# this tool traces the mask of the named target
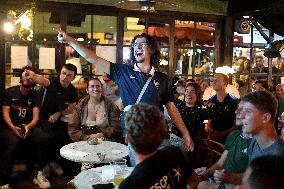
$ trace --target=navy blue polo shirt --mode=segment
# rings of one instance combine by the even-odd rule
[[[10,106],[10,110],[9,114],[12,121],[14,125],[18,126],[22,124],[27,124],[31,122],[33,118],[33,108],[36,107],[40,107],[40,100],[39,96],[34,90],[30,90],[27,95],[23,95],[20,91],[20,86],[14,86],[9,88],[8,88],[4,91],[2,101],[2,105],[5,106]]]
[[[110,73],[109,78],[115,82],[119,87],[122,100],[124,107],[128,105],[134,105],[141,91],[149,76],[149,75],[142,72],[138,69],[134,69],[134,67],[129,65],[114,63],[110,64]],[[157,106],[160,108],[164,105],[168,103],[173,101],[173,97],[171,89],[169,80],[167,75],[158,71],[155,71],[154,76],[148,86],[140,101],[146,103]]]

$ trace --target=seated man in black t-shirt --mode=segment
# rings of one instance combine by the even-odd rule
[[[128,143],[133,147],[136,157],[137,164],[130,176],[123,181],[119,187],[119,189],[124,189],[161,188],[173,188],[186,189],[188,184],[192,188],[197,188],[197,176],[179,149],[175,147],[166,147],[160,150],[157,150],[160,145],[167,134],[167,126],[163,117],[160,111],[157,107],[142,103],[133,105],[130,110],[126,113],[125,122]]]
[[[39,126],[45,130],[45,132],[52,136],[52,147],[48,157],[49,163],[44,170],[45,174],[49,175],[49,170],[56,175],[62,175],[63,171],[57,162],[61,162],[64,161],[60,156],[59,152],[61,147],[67,144],[72,142],[69,136],[68,131],[68,122],[65,122],[62,118],[64,117],[68,119],[68,115],[71,114],[75,106],[77,99],[77,93],[75,87],[70,83],[75,77],[77,73],[77,68],[72,64],[64,64],[60,71],[59,77],[55,77],[51,79],[47,79],[41,75],[35,73],[31,71],[28,71],[28,76],[36,83],[43,86],[44,90],[40,94],[42,101],[41,105],[40,120]]]
[[[32,79],[27,75],[28,70],[36,71],[32,68],[26,65],[20,72],[20,81],[21,85],[15,86],[8,88],[4,91],[2,102],[2,111],[4,124],[0,129],[0,139],[4,146],[3,152],[1,152],[2,160],[0,163],[0,188],[4,188],[9,189],[9,182],[17,152],[18,150],[23,150],[22,145],[24,145],[24,149],[25,155],[29,155],[32,167],[32,171],[34,171],[34,177],[33,181],[41,188],[50,188],[51,186],[49,181],[44,176],[42,171],[44,166],[47,162],[47,156],[50,143],[51,137],[40,128],[36,127],[39,120],[40,108],[40,99],[37,93],[33,89],[35,84]],[[31,151],[27,148],[31,148]]]

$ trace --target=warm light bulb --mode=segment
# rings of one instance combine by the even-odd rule
[[[80,37],[76,40],[82,42],[84,41],[84,38]]]
[[[8,33],[10,33],[14,30],[14,26],[11,22],[7,22],[3,24],[5,25],[3,26],[5,31]]]

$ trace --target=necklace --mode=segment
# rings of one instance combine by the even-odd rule
[[[243,139],[248,139],[253,138],[249,135],[245,135],[242,133],[241,132],[240,137]]]

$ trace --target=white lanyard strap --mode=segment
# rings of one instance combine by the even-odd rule
[[[136,101],[136,104],[140,102],[141,99],[149,84],[152,78],[152,76],[150,76],[144,85]]]

